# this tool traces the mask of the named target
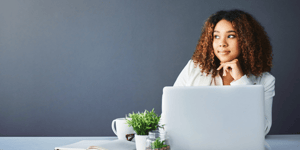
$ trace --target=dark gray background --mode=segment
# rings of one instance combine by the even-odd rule
[[[161,114],[161,96],[163,87],[172,85],[183,68],[191,57],[194,51],[201,32],[202,25],[211,14],[221,9],[241,9],[253,15],[265,28],[272,41],[274,56],[272,73],[276,79],[276,93],[273,103],[273,124],[269,134],[289,134],[300,133],[299,68],[299,57],[300,17],[299,2],[291,0],[281,2],[272,0],[266,1],[257,0],[249,1],[221,0],[206,1],[194,0],[127,0],[112,1],[96,0],[92,1],[64,0],[0,0],[0,7],[0,136],[107,136],[114,135],[111,129],[111,121],[116,118],[123,117],[127,114],[133,112],[155,109],[156,113]]]

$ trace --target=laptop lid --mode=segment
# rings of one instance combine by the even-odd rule
[[[186,87],[164,87],[163,91],[162,108],[162,120],[161,122],[165,124],[165,129],[169,137],[170,146],[172,150],[186,150],[184,149],[194,150],[264,150],[264,90],[262,85],[248,85],[244,86],[208,86]]]

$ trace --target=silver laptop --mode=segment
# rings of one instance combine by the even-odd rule
[[[161,122],[165,124],[165,129],[169,138],[169,143],[172,150],[264,150],[264,142],[265,138],[264,133],[264,89],[262,85],[247,85],[245,86],[209,86],[187,87],[164,87],[163,91],[162,108],[162,118]]]

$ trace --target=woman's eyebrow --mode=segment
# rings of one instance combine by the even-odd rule
[[[230,30],[225,33],[228,33],[232,32],[236,33],[234,30]],[[220,32],[215,30],[214,32],[220,33]]]

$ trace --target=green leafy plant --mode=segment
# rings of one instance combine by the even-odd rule
[[[127,121],[126,121],[129,127],[132,126],[134,130],[137,134],[138,135],[148,135],[149,131],[157,129],[159,121],[161,116],[157,116],[157,115],[154,111],[154,107],[151,112],[150,112],[146,110],[145,111],[144,113],[134,113],[134,111],[131,115],[129,112],[129,117],[130,119],[127,118]]]
[[[154,149],[161,148],[169,146],[165,144],[164,145],[165,139],[164,141],[160,141],[160,137],[159,137],[151,144],[151,148]]]

